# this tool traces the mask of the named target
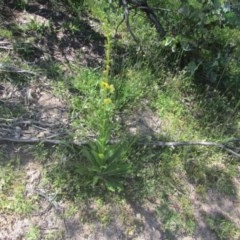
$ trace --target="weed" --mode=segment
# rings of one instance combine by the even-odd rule
[[[99,101],[100,107],[94,111],[97,113],[99,121],[96,125],[99,134],[96,141],[90,143],[86,146],[82,150],[83,162],[76,167],[76,173],[80,175],[84,182],[83,184],[87,186],[92,185],[92,187],[99,186],[105,187],[109,191],[123,191],[123,179],[131,173],[131,165],[127,161],[126,157],[127,157],[129,146],[132,145],[125,141],[115,144],[110,144],[113,129],[115,124],[111,122],[112,120],[112,114],[114,107],[111,97],[115,90],[113,85],[109,83],[110,65],[110,61],[111,41],[109,32],[107,32],[106,51],[106,64],[102,79],[100,82],[100,97]]]
[[[157,215],[160,219],[163,225],[163,229],[165,230],[165,234],[168,236],[179,234],[184,234],[182,233],[187,232],[188,234],[192,234],[194,232],[195,228],[195,221],[191,215],[190,219],[188,214],[185,215],[184,213],[182,214],[177,210],[170,207],[171,203],[167,202],[165,203],[164,203],[156,209]]]
[[[55,231],[57,230],[54,230],[50,231],[46,234],[44,239],[47,240],[55,240],[64,239],[64,236],[65,234],[63,230],[59,231],[61,230]]]
[[[154,83],[151,83],[153,77],[149,70],[145,69],[141,69],[141,71],[139,71],[139,69],[130,68],[126,67],[123,71],[123,75],[119,78],[117,77],[113,79],[113,83],[116,89],[115,96],[115,102],[117,109],[121,110],[123,109],[127,110],[126,109],[131,106],[133,107],[134,105],[139,106],[142,99],[148,97],[150,98],[153,97],[153,99],[156,92],[156,88],[154,87]]]
[[[49,22],[45,23],[41,23],[36,19],[38,18],[33,18],[35,19],[30,19],[30,21],[22,27],[21,27],[23,31],[25,34],[31,32],[33,34],[37,33],[38,34],[43,34],[45,30],[46,31],[50,27]]]
[[[32,198],[26,196],[25,189],[25,185],[23,181],[22,180],[22,175],[20,171],[21,170],[14,170],[14,166],[13,163],[12,163],[5,166],[1,167],[0,172],[0,200],[1,198],[0,205],[0,212],[13,212],[19,214],[24,214],[26,215],[31,213],[34,207],[33,202],[36,201]]]
[[[12,32],[9,30],[2,28],[0,28],[0,36],[8,39],[12,39]]]
[[[91,128],[96,128],[96,119],[98,118],[97,113],[95,110],[96,108],[100,107],[100,102],[98,98],[99,92],[100,75],[98,72],[91,70],[80,70],[77,74],[71,81],[70,92],[73,92],[71,100],[72,104],[71,103],[72,109],[72,118],[75,120],[71,123],[73,127],[79,129],[76,133],[76,137],[85,135],[80,130],[79,126],[83,126],[85,131],[91,131]]]
[[[82,27],[80,26],[78,25],[80,25],[80,21],[76,20],[71,21],[73,22],[64,22],[62,26],[65,31],[69,31],[72,35],[73,34],[80,31]]]
[[[14,179],[14,175],[13,168],[12,164],[8,164],[7,166],[3,168],[2,166],[0,171],[1,180],[0,189],[2,193],[6,191],[8,190],[6,189],[9,189]]]
[[[64,0],[65,5],[69,8],[69,11],[73,13],[78,15],[83,9],[84,5],[84,2],[86,1],[82,0]]]
[[[27,61],[33,61],[36,57],[40,57],[42,54],[42,50],[41,50],[34,45],[31,41],[27,42],[20,42],[20,41],[14,45],[15,52],[23,59]]]
[[[21,116],[26,113],[26,109],[20,104],[15,105],[17,106],[13,106],[9,107],[8,106],[4,107],[6,106],[1,106],[0,108],[0,112],[1,116],[3,116],[7,118],[12,118]]]
[[[15,8],[23,10],[25,9],[27,4],[28,4],[28,0],[17,0],[13,2]]]
[[[223,216],[222,215],[218,215],[214,217],[208,217],[206,218],[206,222],[210,228],[214,231],[220,240],[226,240],[231,239],[235,240],[239,239],[240,235],[240,230],[230,221]]]
[[[49,60],[47,60],[40,64],[39,63],[40,71],[44,74],[49,78],[55,80],[61,81],[64,80],[64,71],[63,73],[62,65],[57,62]]]
[[[35,225],[33,225],[27,230],[29,231],[25,234],[25,238],[28,240],[37,240],[41,238],[41,232],[39,227]]]

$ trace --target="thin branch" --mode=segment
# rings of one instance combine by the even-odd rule
[[[123,22],[124,22],[125,18],[125,17],[124,15],[121,21],[120,21],[115,30],[115,35],[117,35],[118,29]]]
[[[161,141],[153,142],[138,142],[135,144],[142,146],[142,145],[156,147],[170,147],[172,148],[184,146],[192,146],[196,145],[210,147],[215,147],[220,148],[230,153],[235,156],[240,158],[240,153],[237,152],[232,149],[226,145],[228,142],[232,142],[232,141],[236,142],[240,142],[240,139],[232,139],[234,140],[230,140],[225,143],[208,142],[202,141],[188,142],[190,141],[178,142],[165,142]],[[51,139],[51,135],[50,137],[41,139],[37,138],[21,139],[14,138],[0,137],[0,143],[5,143],[9,142],[16,143],[22,143],[29,144],[44,143],[54,145],[70,145],[72,144],[78,146],[82,146],[88,144],[89,141],[84,141],[78,142],[59,140],[55,139]],[[109,144],[115,144],[121,141],[119,140],[114,140],[109,142],[111,143]]]
[[[2,63],[0,63],[0,71],[4,72],[19,73],[26,73],[34,75],[38,75],[38,74],[31,71],[26,70],[18,68],[14,66],[12,66]]]
[[[0,41],[0,49],[12,50],[13,48],[11,45],[11,43],[6,41]]]
[[[240,154],[234,151],[226,145],[225,144],[225,143],[207,142],[202,141],[190,142],[187,141],[183,142],[164,142],[158,141],[160,142],[153,142],[145,143],[141,143],[142,145],[146,145],[156,147],[170,147],[175,148],[173,147],[188,146],[198,145],[205,146],[212,146],[220,148],[238,157],[240,157]],[[239,142],[240,140],[240,139],[238,140]],[[229,140],[228,142],[230,142]]]
[[[25,139],[17,138],[4,137],[0,137],[0,143],[10,143],[8,142],[23,144],[31,144],[44,143],[54,145],[67,145],[68,143],[66,141],[54,139],[49,139],[50,137],[42,139],[38,138],[29,138]]]
[[[165,35],[166,34],[164,29],[158,19],[154,12],[154,9],[148,6],[148,4],[147,0],[138,2],[139,1],[132,1],[130,0],[129,3],[130,6],[131,4],[133,9],[138,9],[146,14],[151,23],[154,25],[158,33],[159,33],[161,37],[162,39]],[[159,10],[163,10],[163,9],[159,8]]]
[[[234,139],[227,140],[224,144],[236,142],[240,142],[240,139],[238,138],[232,138]]]
[[[157,11],[161,11],[174,12],[174,11],[170,9],[160,8],[151,8],[152,10]]]
[[[13,50],[13,47],[5,46],[0,46],[0,49],[11,50]]]
[[[127,28],[132,37],[136,43],[139,43],[139,41],[133,32],[130,25],[129,20],[129,12],[128,5],[126,0],[122,0],[122,4],[124,9],[124,20],[125,18]]]

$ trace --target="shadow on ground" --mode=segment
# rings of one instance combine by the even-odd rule
[[[14,4],[9,3],[5,5],[7,16],[3,17],[8,19],[3,22],[3,27],[13,32],[13,42],[15,53],[24,61],[39,69],[39,71],[51,77],[59,71],[59,75],[63,69],[58,68],[54,69],[54,66],[57,62],[61,64],[74,64],[91,67],[97,67],[101,64],[104,51],[104,36],[93,29],[97,27],[99,23],[93,20],[89,21],[89,19],[83,12],[80,17],[68,15],[59,9],[64,8],[61,4],[58,9],[51,8],[48,4],[41,4],[37,3],[25,5],[23,10],[16,8]],[[91,27],[88,22],[93,22]]]

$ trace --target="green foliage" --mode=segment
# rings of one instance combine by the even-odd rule
[[[27,4],[28,4],[28,0],[15,0],[14,2],[13,0],[14,7],[18,9],[24,10]]]
[[[139,69],[138,67],[134,68],[128,67],[124,67],[124,69],[122,69],[122,75],[119,77],[114,78],[113,81],[116,90],[115,93],[115,102],[118,109],[125,109],[130,105],[135,106],[133,105],[138,105],[143,98],[147,96],[152,97],[154,97],[154,94],[157,90],[153,88],[148,86],[154,85],[154,80],[153,82],[154,77],[149,70],[145,68]]]
[[[169,202],[166,202],[156,209],[157,215],[161,220],[164,227],[165,234],[169,237],[173,236],[177,233],[184,234],[182,233],[187,232],[188,234],[192,234],[194,232],[196,224],[194,218],[193,214],[188,214],[179,212],[169,206]]]
[[[93,143],[89,143],[89,145],[82,150],[82,154],[86,162],[82,161],[76,168],[76,173],[80,175],[81,178],[83,178],[84,183],[86,186],[91,185],[93,187],[101,185],[110,191],[122,191],[124,184],[124,178],[129,177],[132,171],[130,170],[132,169],[130,164],[127,160],[127,156],[129,149],[129,142],[124,142],[114,145],[110,145],[105,141],[109,139],[105,139],[101,137],[97,141]]]
[[[29,32],[33,34],[44,34],[44,33],[48,28],[49,30],[50,25],[48,21],[47,23],[42,23],[38,22],[36,18],[32,19],[23,26],[20,26],[20,27],[25,33]]]
[[[101,75],[96,71],[89,69],[84,69],[77,72],[76,76],[71,80],[70,79],[71,84],[70,89],[76,93],[72,95],[72,114],[75,119],[72,126],[87,125],[87,128],[92,127],[94,128],[96,123],[95,119],[98,119],[98,110],[96,113],[95,109],[100,107],[99,94],[99,86]],[[85,116],[82,118],[76,117],[80,115]]]
[[[37,240],[41,238],[41,232],[39,227],[34,225],[32,225],[29,229],[27,233],[25,234],[25,238],[28,240]]]
[[[233,63],[238,61],[236,53],[239,52],[239,29],[237,24],[233,26],[229,21],[223,8],[225,6],[219,1],[210,1],[206,2],[188,1],[187,3],[183,3],[178,10],[177,14],[173,14],[169,28],[168,35],[163,43],[163,45],[169,49],[174,55],[178,54],[181,68],[184,68],[197,79],[198,83],[211,84],[217,87],[223,87],[233,90],[231,81],[232,74],[227,70]],[[237,14],[234,18],[238,19]],[[236,34],[236,37],[231,36]],[[232,63],[228,65],[229,61]]]
[[[240,231],[239,228],[225,217],[221,215],[218,215],[214,217],[207,217],[207,219],[206,221],[209,226],[216,234],[220,240],[226,240],[231,239],[235,240],[239,239],[240,235]]]
[[[111,38],[109,30],[107,26],[107,22],[105,22],[106,26],[104,27],[107,39],[106,38],[105,51],[105,68],[103,72],[101,82],[97,81],[94,78],[90,80],[93,84],[93,89],[90,84],[90,90],[95,92],[89,96],[94,97],[94,103],[91,110],[95,112],[94,120],[98,117],[98,121],[95,125],[98,135],[96,141],[90,143],[86,146],[83,147],[82,153],[83,161],[76,166],[76,173],[79,174],[83,185],[87,186],[91,185],[93,187],[98,186],[102,186],[111,191],[123,191],[123,181],[131,172],[131,166],[126,158],[131,144],[122,140],[119,143],[111,144],[112,131],[113,131],[116,125],[112,121],[112,116],[114,108],[114,105],[111,98],[115,90],[114,86],[109,83],[111,63],[110,55],[111,51]],[[87,92],[83,84],[77,81],[75,84],[75,88]],[[96,91],[96,84],[98,84],[98,91]]]
[[[25,184],[24,183],[22,179],[22,175],[20,171],[14,169],[13,163],[11,163],[5,166],[1,166],[0,173],[0,212],[7,213],[25,214],[26,215],[31,213],[34,207],[33,204],[34,199],[27,197],[26,196]]]
[[[69,9],[69,11],[75,14],[79,14],[83,9],[84,5],[84,0],[67,0],[61,1],[63,0],[56,0],[59,2],[64,2],[65,6]]]
[[[12,32],[6,29],[2,28],[0,28],[0,36],[8,39],[12,39]]]

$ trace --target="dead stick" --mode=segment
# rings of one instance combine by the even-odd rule
[[[225,145],[226,143],[207,142],[203,141],[190,142],[186,141],[182,142],[167,142],[159,141],[157,142],[139,142],[135,144],[140,145],[141,145],[157,147],[170,147],[175,148],[173,147],[188,146],[192,146],[196,145],[205,146],[211,147],[211,146],[220,148],[240,158],[240,154],[231,149]],[[1,138],[0,136],[0,143],[4,143],[8,142],[19,143],[32,144],[41,143],[61,145],[69,145],[73,144],[74,145],[81,146],[85,145],[90,141],[74,142],[71,141],[69,142],[61,140],[50,139],[48,138],[42,139],[34,138],[26,139],[6,138]],[[115,144],[121,141],[119,140],[113,140],[115,141],[110,141],[110,144]],[[238,141],[237,140],[237,139],[233,139],[226,142]]]

